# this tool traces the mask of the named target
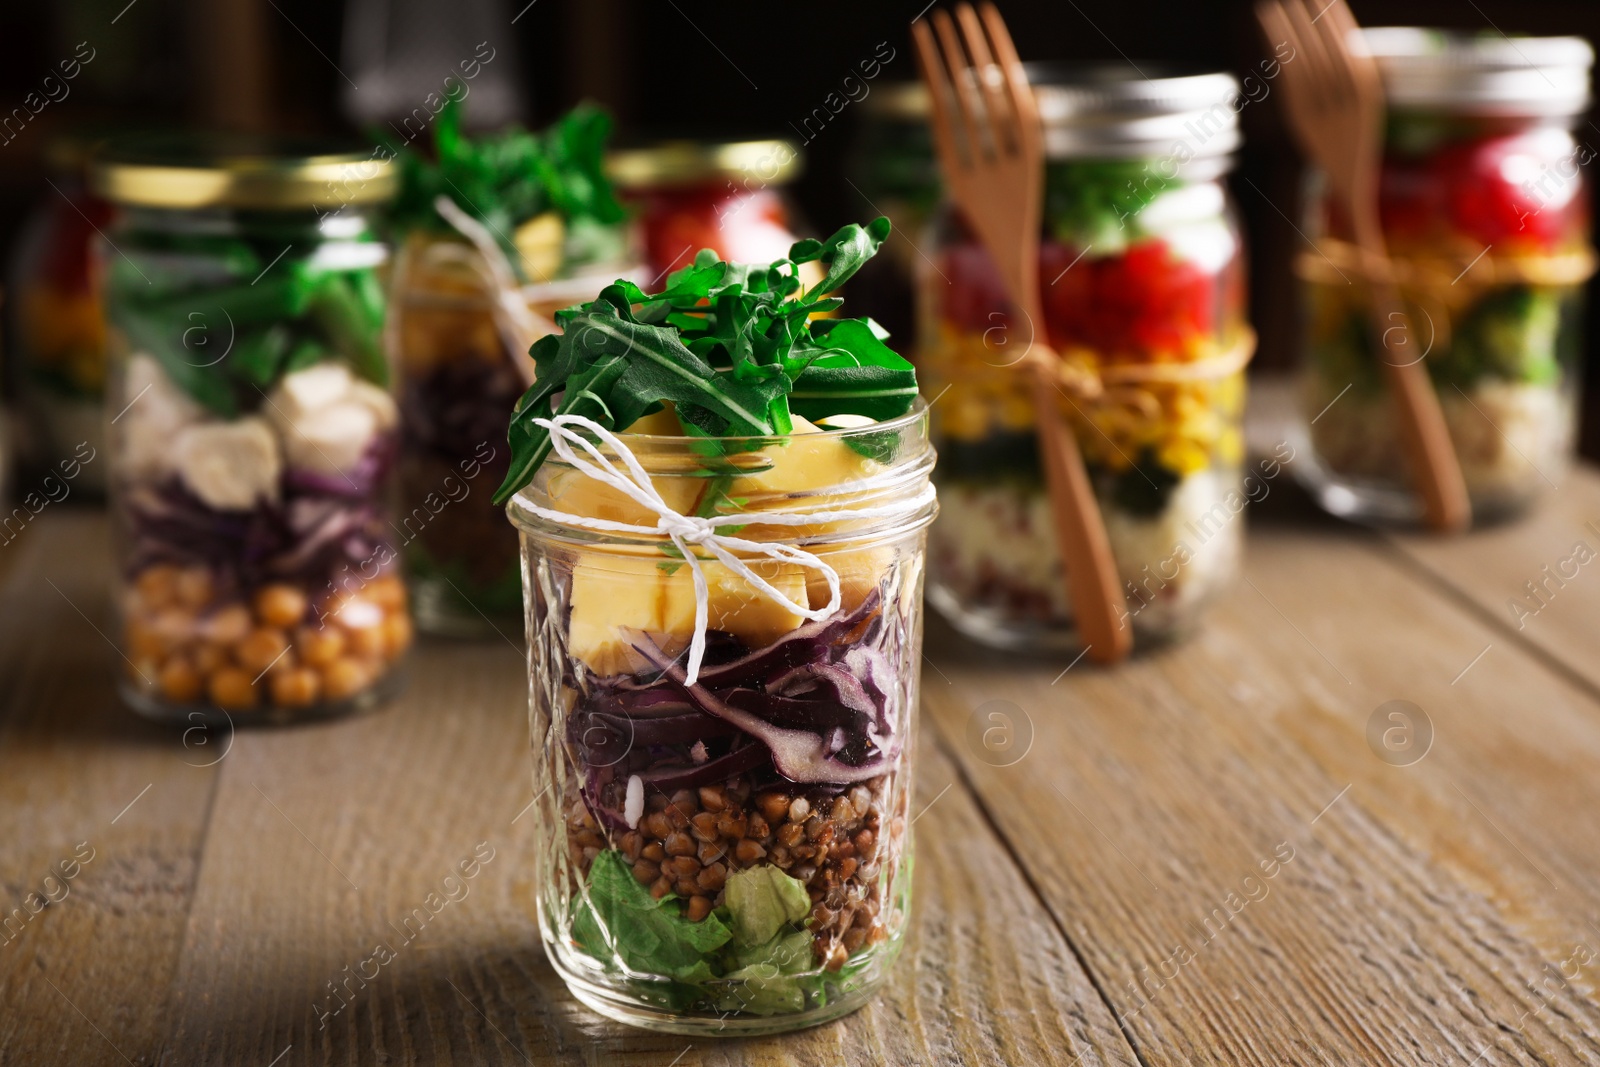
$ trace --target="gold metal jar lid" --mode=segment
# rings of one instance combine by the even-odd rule
[[[872,87],[868,94],[861,102],[864,113],[875,119],[899,122],[928,122],[931,112],[930,102],[925,86],[920,82],[889,82]]]
[[[764,185],[784,185],[798,177],[803,169],[803,152],[789,140],[772,139],[722,143],[704,143],[686,140],[665,142],[649,147],[616,151],[608,155],[606,165],[607,175],[622,188],[631,189],[655,186],[690,185],[721,178],[754,178]]]
[[[217,135],[175,134],[107,142],[90,166],[90,188],[107,199],[123,205],[164,208],[193,209],[214,207],[275,210],[302,210],[380,204],[394,197],[399,177],[392,162],[349,147],[348,143],[331,143],[315,139]]]

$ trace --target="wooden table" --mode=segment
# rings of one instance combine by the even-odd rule
[[[1313,515],[1282,476],[1251,509],[1247,577],[1221,602],[1197,639],[1114,671],[975,653],[935,626],[928,643],[919,749],[914,927],[891,991],[838,1025],[765,1041],[693,1040],[631,1031],[593,1016],[568,996],[542,957],[530,912],[523,654],[512,641],[422,644],[405,695],[383,712],[331,725],[226,733],[157,729],[121,708],[109,681],[102,523],[90,513],[50,512],[0,553],[14,554],[0,599],[0,919],[76,853],[92,854],[53,903],[0,943],[0,1064],[679,1064],[938,1065],[1397,1064],[1479,1065],[1600,1063],[1600,558],[1545,593],[1546,607],[1519,618],[1506,606],[1584,543],[1600,552],[1600,474],[1582,470],[1531,521],[1448,542],[1364,533]],[[319,1030],[317,1005],[482,841],[495,853],[469,888]]]

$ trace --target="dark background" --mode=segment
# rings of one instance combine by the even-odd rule
[[[495,51],[494,76],[505,80],[522,119],[539,126],[581,99],[594,99],[613,111],[624,139],[686,129],[708,137],[788,133],[863,60],[893,49],[878,82],[915,78],[907,27],[924,2],[751,3],[715,0],[483,0],[476,6],[430,0],[412,6],[439,19],[438,35],[481,33]],[[87,119],[131,126],[171,123],[264,130],[359,133],[341,100],[353,96],[343,0],[97,0],[57,0],[45,5],[11,4],[0,37],[0,115],[11,109],[83,41],[96,51],[65,99],[51,104],[0,150],[0,240],[8,246],[22,218],[39,197],[55,195],[43,181],[42,150],[52,131]],[[1246,2],[1011,1],[1001,4],[1024,59],[1170,60],[1245,73],[1267,55]],[[1293,363],[1294,292],[1287,265],[1299,240],[1288,220],[1299,216],[1299,165],[1274,99],[1242,110],[1246,140],[1232,186],[1248,231],[1252,266],[1252,309],[1261,337],[1258,368],[1283,368]],[[1356,1],[1354,14],[1365,24],[1416,24],[1513,33],[1600,35],[1600,4],[1590,0],[1419,0],[1385,3]],[[807,145],[808,169],[793,191],[807,217],[824,232],[872,211],[839,175],[856,136],[860,108],[852,104]],[[1600,333],[1592,328],[1586,338],[1588,375],[1583,444],[1586,455],[1600,455]],[[1600,130],[1586,120],[1577,128],[1580,140],[1600,145]]]

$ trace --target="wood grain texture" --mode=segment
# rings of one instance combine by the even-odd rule
[[[188,736],[142,723],[122,707],[112,688],[108,662],[115,655],[96,628],[107,632],[105,525],[92,516],[63,510],[31,524],[4,552],[18,554],[0,591],[0,808],[6,823],[0,842],[0,1064],[152,1064],[167,1034],[167,994],[175,975],[216,773],[202,735]],[[56,899],[32,915],[40,899]],[[74,870],[68,861],[93,856]]]
[[[1520,643],[1542,650],[1600,691],[1600,473],[1581,465],[1562,480],[1559,489],[1548,493],[1525,520],[1484,530],[1461,539],[1436,539],[1398,533],[1389,538],[1398,550],[1421,566],[1440,583],[1477,607],[1506,634],[1485,656],[1484,663],[1509,643]]]
[[[1600,469],[1580,463],[1564,475],[1527,468],[1529,484],[1553,483],[1525,517],[1455,537],[1437,537],[1424,533],[1389,530],[1379,531],[1386,543],[1436,581],[1437,588],[1478,612],[1504,635],[1473,652],[1486,652],[1473,671],[1511,641],[1546,654],[1548,662],[1600,689]],[[1268,454],[1282,441],[1294,439],[1297,401],[1293,383],[1283,375],[1252,381],[1248,431],[1253,452]]]
[[[424,643],[405,695],[386,711],[326,727],[241,734],[223,772],[188,933],[164,1064],[373,1063],[695,1064],[752,1063],[801,1065],[1031,1063],[1134,1064],[1125,1041],[1064,941],[928,735],[919,749],[920,819],[913,930],[890,993],[841,1024],[781,1038],[735,1041],[652,1035],[608,1023],[577,1004],[545,962],[533,922],[529,820],[514,821],[532,797],[521,652],[494,641],[483,645]],[[404,921],[482,841],[495,856],[414,938]],[[394,953],[392,963],[362,965],[381,941]],[[347,992],[331,1000],[330,980]]]
[[[240,731],[224,751],[141,723],[117,703],[107,678],[100,522],[65,512],[32,530],[0,599],[0,802],[8,818],[0,882],[13,907],[84,839],[97,849],[62,903],[43,909],[0,954],[0,1063],[262,1064],[859,1064],[1600,1064],[1600,781],[1600,701],[1577,659],[1586,607],[1540,612],[1548,639],[1517,638],[1458,585],[1384,537],[1330,526],[1255,524],[1246,581],[1219,604],[1195,640],[1111,671],[972,651],[941,635],[929,644],[918,758],[916,902],[908,947],[888,993],[842,1023],[782,1038],[730,1041],[655,1036],[607,1023],[574,1002],[542,958],[530,911],[529,769],[522,654],[508,643],[421,645],[408,690],[390,709],[347,721],[287,730]],[[1411,766],[1366,734],[1374,710],[1396,698],[1416,703],[1434,727],[1431,749]],[[427,912],[428,898],[482,842],[495,851],[459,899]],[[999,722],[1028,734],[1025,756],[996,758],[984,731]],[[369,981],[356,976],[381,942],[395,954]]]
[[[1600,1009],[1593,998],[1600,962],[1600,828],[1590,814],[1600,806],[1600,710],[1590,692],[1548,671],[1522,648],[1451,686],[1460,668],[1497,632],[1408,569],[1373,535],[1280,528],[1252,534],[1246,581],[1221,604],[1196,640],[1113,673],[1075,668],[1054,685],[1035,667],[992,663],[952,645],[929,650],[948,685],[928,685],[925,710],[948,733],[986,701],[1009,700],[1031,719],[1036,735],[1029,759],[1004,769],[964,753],[961,763],[1111,1003],[1144,1064],[1535,1064],[1600,1063]],[[1398,698],[1418,703],[1436,728],[1432,751],[1411,766],[1395,766],[1367,744],[1367,722],[1379,705]]]

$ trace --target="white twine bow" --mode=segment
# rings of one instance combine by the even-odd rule
[[[936,499],[933,487],[928,483],[913,497],[885,506],[801,513],[768,511],[690,517],[677,512],[664,500],[637,457],[617,436],[587,417],[565,413],[552,419],[536,418],[533,422],[549,431],[554,454],[578,471],[622,493],[659,517],[654,525],[641,525],[585,516],[545,508],[524,499],[521,506],[543,519],[601,532],[667,536],[691,569],[695,592],[695,623],[684,684],[695,685],[704,655],[709,613],[709,591],[700,559],[690,547],[701,548],[767,598],[808,620],[821,621],[838,611],[842,598],[839,573],[815,554],[782,542],[756,541],[716,532],[719,526],[748,524],[804,526],[837,521],[909,517],[929,506]],[[755,572],[735,551],[762,556],[817,571],[826,581],[831,592],[827,606],[815,610],[794,601]],[[587,437],[569,427],[580,427],[607,445],[626,468],[626,474]]]
[[[498,331],[517,368],[531,384],[532,363],[519,357],[539,338],[556,330],[555,324],[530,309],[508,258],[485,226],[459,207],[448,196],[440,195],[435,199],[435,208],[443,219],[471,242],[481,255],[486,273],[484,280],[491,297],[492,314]]]

